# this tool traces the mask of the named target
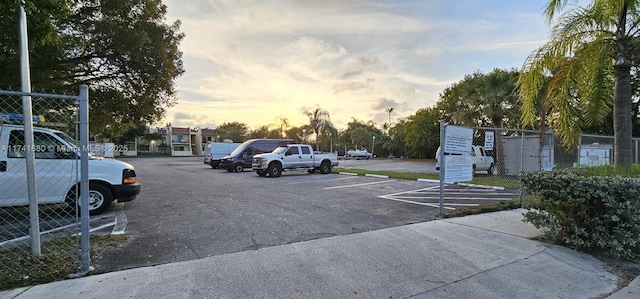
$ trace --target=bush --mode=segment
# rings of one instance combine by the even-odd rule
[[[534,196],[534,200],[524,206],[530,210],[524,215],[524,221],[531,223],[545,232],[545,236],[555,242],[575,249],[598,252],[618,258],[637,258],[640,241],[640,178],[625,178],[617,176],[586,176],[567,171],[528,172],[521,176],[522,191]]]

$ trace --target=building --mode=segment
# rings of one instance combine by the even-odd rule
[[[169,126],[165,128],[157,128],[148,127],[143,136],[139,136],[123,145],[127,150],[120,152],[120,155],[129,156],[134,156],[148,154],[155,154],[177,156],[201,156],[208,141],[214,141],[218,138],[216,130],[207,128],[201,129],[198,127],[177,127]]]

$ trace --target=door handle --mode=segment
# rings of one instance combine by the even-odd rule
[[[6,172],[7,168],[7,161],[0,161],[0,172]]]

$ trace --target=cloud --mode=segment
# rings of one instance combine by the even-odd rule
[[[371,78],[367,78],[363,81],[359,82],[352,82],[338,83],[333,86],[334,95],[345,91],[350,91],[367,90],[372,88],[372,83],[374,83],[375,79]]]
[[[548,31],[540,10],[543,5],[536,1],[446,1],[306,0],[299,1],[283,0],[262,1],[246,0],[165,0],[168,10],[168,20],[181,19],[185,38],[181,46],[186,73],[176,81],[179,92],[179,103],[168,109],[167,120],[191,126],[213,125],[234,121],[246,123],[250,128],[273,123],[276,116],[286,117],[294,127],[308,123],[302,112],[306,108],[318,106],[330,112],[332,121],[339,127],[354,118],[379,124],[389,121],[384,108],[395,107],[391,119],[405,117],[434,104],[444,88],[476,70],[490,71],[494,68],[519,67],[528,55],[544,41]]]

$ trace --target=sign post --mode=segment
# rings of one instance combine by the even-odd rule
[[[446,125],[442,119],[440,122],[440,140],[441,148],[439,161],[441,161],[440,174],[439,218],[444,220],[444,183],[448,182],[471,181],[473,177],[473,169],[472,171],[473,160],[470,154],[473,140],[473,129],[459,126]]]

